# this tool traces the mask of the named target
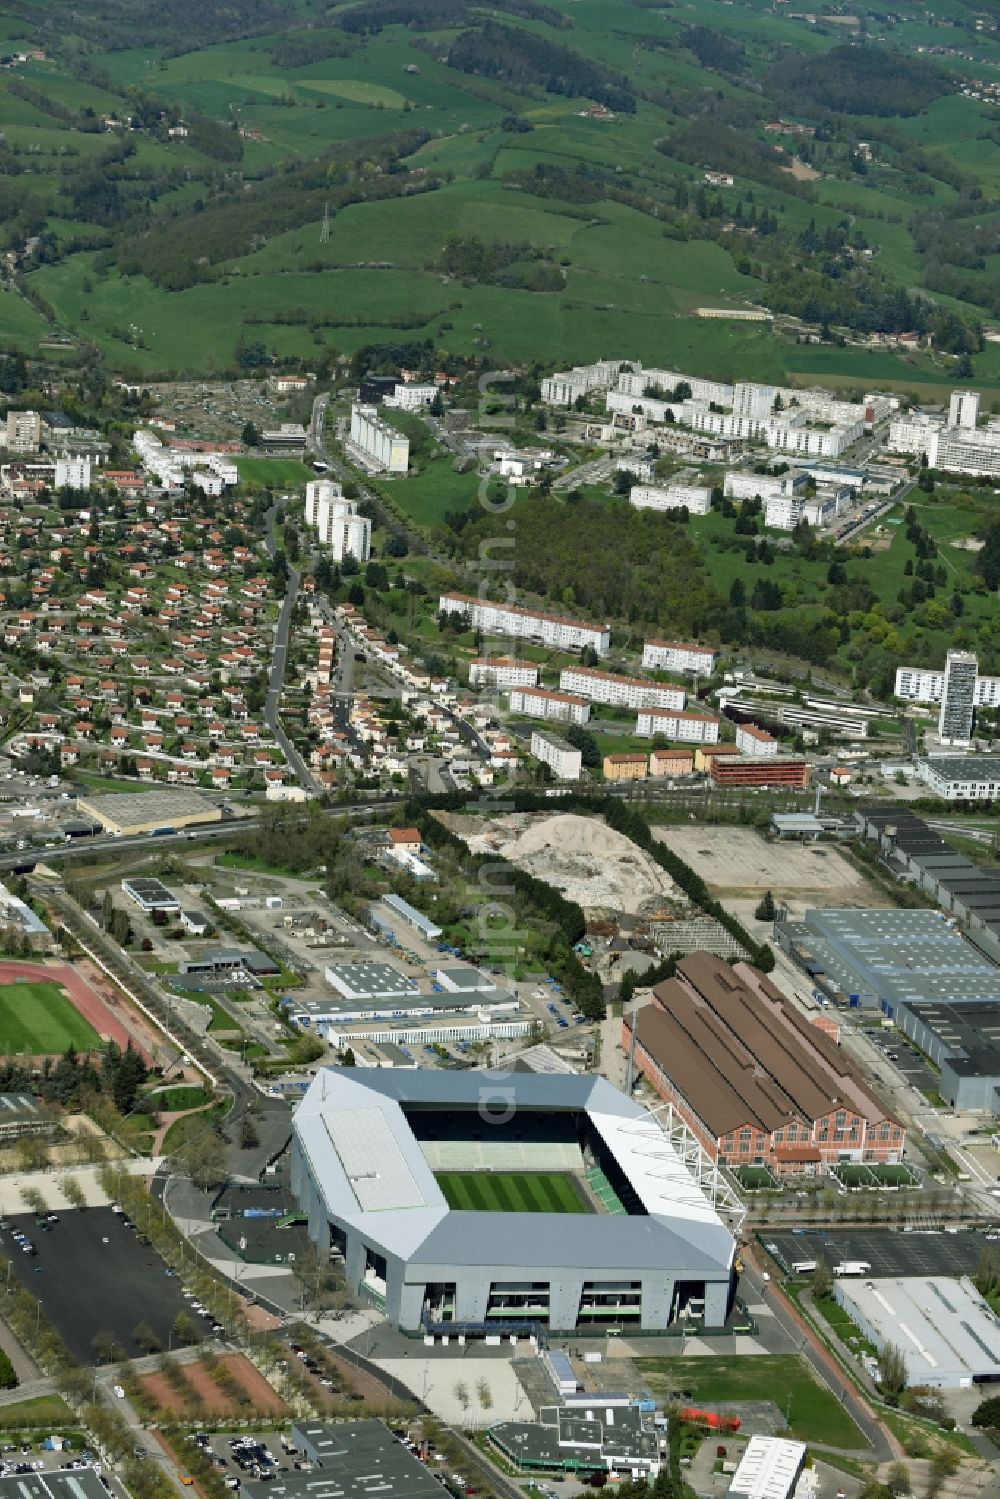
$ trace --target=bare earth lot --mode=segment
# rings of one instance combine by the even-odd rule
[[[749,828],[664,827],[654,829],[656,836],[695,870],[716,896],[735,909],[740,898],[753,902],[767,890],[788,904],[793,917],[812,907],[885,907],[886,899],[832,846],[770,841]]]
[[[490,821],[468,816],[442,814],[442,821],[477,854],[497,854],[528,873],[551,884],[580,905],[588,916],[611,914],[647,914],[668,902],[686,904],[686,898],[648,855],[605,825],[602,819],[571,814],[518,814]]]

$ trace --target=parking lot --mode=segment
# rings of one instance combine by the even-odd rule
[[[938,1077],[929,1063],[909,1043],[899,1031],[876,1031],[866,1027],[862,1033],[878,1055],[873,1062],[875,1080],[891,1082],[893,1072],[899,1073],[910,1086],[924,1093],[936,1090]],[[879,1069],[882,1062],[886,1068],[879,1077]]]
[[[833,1232],[820,1229],[791,1232],[762,1231],[759,1236],[760,1243],[786,1268],[798,1261],[823,1259],[831,1269],[840,1262],[859,1261],[870,1264],[872,1278],[889,1278],[915,1276],[958,1276],[975,1272],[982,1249],[991,1247],[980,1232],[963,1230],[957,1233],[922,1231],[846,1229]]]
[[[33,1213],[6,1218],[0,1233],[0,1249],[9,1256],[13,1273],[40,1303],[42,1312],[79,1362],[92,1365],[99,1361],[93,1340],[113,1338],[129,1359],[147,1351],[136,1344],[134,1329],[144,1322],[167,1348],[174,1319],[184,1311],[206,1335],[211,1331],[208,1320],[199,1316],[185,1299],[180,1283],[149,1244],[142,1241],[138,1230],[110,1208],[62,1211],[56,1222],[43,1229]],[[16,1230],[26,1235],[36,1253],[23,1253],[13,1235]]]

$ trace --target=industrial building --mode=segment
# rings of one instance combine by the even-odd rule
[[[907,1385],[943,1389],[958,1389],[1000,1381],[1000,1321],[968,1278],[948,1279],[938,1276],[858,1280],[837,1278],[834,1283],[834,1298],[880,1353],[888,1343],[900,1349],[906,1368]]]
[[[434,940],[440,936],[442,929],[421,912],[397,895],[391,894],[382,898],[381,907],[374,905],[370,908],[370,919],[374,928],[390,939],[394,940],[394,927],[401,923],[412,928],[427,940]]]
[[[172,913],[180,911],[180,901],[160,880],[153,877],[135,877],[121,881],[121,888],[124,894],[146,914],[158,910]]]
[[[27,1136],[44,1136],[56,1133],[57,1119],[41,1102],[30,1094],[18,1093],[0,1093],[0,1146]]]
[[[733,965],[700,951],[678,960],[676,976],[653,988],[651,1000],[625,1018],[622,1042],[653,1089],[676,1109],[711,1157],[730,1166],[764,1165],[776,1175],[815,1175],[842,1161],[894,1163],[902,1159],[906,1135],[830,1036],[813,1024],[766,977],[744,963]]]
[[[935,756],[918,762],[918,773],[932,794],[948,801],[993,801],[1000,798],[1000,755],[971,754],[962,756]]]
[[[894,1017],[896,1025],[941,1071],[935,1088],[949,1108],[1000,1112],[1000,1001],[992,1000],[951,1005],[939,1001],[909,1000],[898,1005]]]
[[[53,946],[52,934],[50,930],[29,904],[0,883],[0,929],[7,928],[14,929],[22,940],[26,940],[33,951],[45,951]]]
[[[292,1426],[289,1440],[310,1467],[268,1475],[268,1482],[242,1477],[239,1491],[249,1499],[387,1499],[442,1499],[442,1487],[436,1476],[379,1420],[323,1422],[302,1419]]]
[[[729,1495],[745,1499],[789,1499],[795,1490],[806,1459],[806,1443],[758,1434],[753,1434],[750,1439],[729,1486]]]
[[[655,1477],[666,1457],[664,1440],[655,1424],[653,1413],[642,1410],[638,1404],[595,1393],[587,1396],[586,1403],[541,1407],[537,1422],[509,1421],[498,1423],[488,1430],[489,1439],[519,1471],[562,1470],[567,1473],[602,1471],[626,1478]]]
[[[772,758],[750,758],[737,754],[731,758],[713,759],[708,773],[713,783],[721,787],[774,787],[792,789],[804,789],[808,787],[810,778],[810,767],[806,761]]]
[[[802,920],[775,922],[774,943],[790,955],[822,994],[847,1007],[878,1009],[892,1019],[901,1003],[917,1000],[950,1003],[1000,1001],[1000,973],[941,914],[930,909],[807,909]]]
[[[329,1247],[343,1256],[348,1284],[403,1331],[525,1336],[544,1327],[565,1333],[583,1325],[662,1329],[695,1310],[706,1326],[724,1326],[733,1294],[734,1239],[656,1119],[602,1078],[512,1073],[326,1068],[319,1072],[293,1119],[292,1187],[307,1217],[310,1236],[324,1254]],[[500,1175],[523,1180],[535,1172],[562,1178],[580,1210],[515,1212],[504,1209],[491,1183]],[[474,1174],[493,1210],[451,1209],[441,1182]]]
[[[978,866],[959,853],[920,818],[907,809],[889,805],[855,813],[859,832],[877,843],[888,867],[899,877],[910,880],[937,901],[942,910],[961,923],[970,940],[995,962],[1000,962],[1000,872]]]
[[[165,829],[177,830],[198,825],[222,821],[222,806],[197,791],[184,789],[157,790],[134,793],[117,793],[101,796],[77,796],[77,807],[80,813],[93,819],[107,833],[117,836],[137,836]]]
[[[374,1002],[407,998],[419,992],[417,984],[388,963],[376,961],[360,961],[326,966],[323,979],[345,1000],[362,1003],[367,1006]]]

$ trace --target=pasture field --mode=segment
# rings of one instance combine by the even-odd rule
[[[819,55],[844,43],[844,27],[771,14],[761,5],[702,0],[695,16],[626,1],[609,13],[600,0],[552,0],[556,13],[527,19],[504,11],[500,25],[562,48],[588,68],[615,69],[628,99],[602,114],[592,73],[568,80],[589,95],[549,92],[547,69],[515,91],[480,67],[468,72],[446,61],[455,36],[488,20],[475,4],[447,30],[429,31],[376,16],[370,29],[354,31],[343,11],[300,0],[273,31],[245,36],[239,18],[189,17],[182,28],[169,6],[137,47],[129,30],[99,49],[71,32],[0,78],[0,123],[31,224],[45,223],[46,251],[23,269],[39,310],[11,291],[0,297],[0,347],[35,352],[51,330],[96,347],[107,368],[143,375],[230,372],[242,342],[260,341],[269,357],[325,367],[369,344],[428,341],[439,351],[508,363],[565,365],[616,352],[715,378],[812,381],[936,394],[955,381],[946,356],[915,358],[849,347],[800,345],[763,327],[699,321],[694,308],[769,303],[783,279],[766,250],[781,236],[789,274],[799,273],[797,235],[855,233],[870,259],[846,269],[909,292],[929,286],[938,305],[964,317],[1000,316],[1000,256],[953,258],[912,229],[925,215],[967,212],[971,182],[979,186],[985,213],[1000,190],[1000,163],[991,108],[960,94],[965,77],[1000,77],[1000,42],[985,32],[940,65],[936,96],[886,121],[857,112],[840,132],[780,142],[819,174],[810,188],[781,176],[761,120],[787,117],[778,58]],[[443,275],[440,254],[452,236],[521,250],[562,273],[542,291],[526,292],[501,274]],[[269,212],[267,184],[288,168],[319,165],[346,145],[353,191],[337,195],[346,174],[337,159],[317,175],[334,197],[329,239],[321,240],[322,195],[303,192],[301,215]],[[711,117],[764,149],[739,160],[733,186],[706,185],[704,168],[720,142],[692,151],[674,133]],[[242,227],[216,236],[182,276],[144,253],[143,240],[184,247],[206,209]],[[898,23],[892,44],[938,53],[954,39],[945,20]],[[990,346],[972,358],[976,384],[1000,395],[997,352]],[[401,158],[387,170],[366,158],[367,142],[397,142]],[[32,40],[33,21],[2,22],[12,47]],[[942,293],[927,273],[930,263],[963,268]],[[872,162],[859,171],[853,151],[859,137],[876,142]],[[770,216],[766,234],[742,233],[751,204],[754,218]],[[149,124],[131,118],[138,97],[151,102]],[[390,197],[367,189],[372,173],[393,185]],[[108,194],[94,192],[94,171],[107,176]]]
[[[562,1173],[449,1172],[434,1174],[450,1208],[459,1211],[522,1213],[588,1213],[590,1209],[570,1176]]]
[[[34,1055],[52,1055],[64,1052],[70,1045],[81,1051],[95,1050],[101,1045],[97,1033],[72,1005],[60,986],[53,983],[17,981],[13,983],[0,983],[0,1050],[6,1053],[28,1052]]]

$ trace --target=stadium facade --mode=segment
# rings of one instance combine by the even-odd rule
[[[734,1239],[652,1115],[601,1078],[513,1073],[323,1069],[317,1075],[294,1116],[291,1181],[317,1247],[343,1257],[348,1283],[404,1331],[453,1330],[491,1332],[532,1325],[562,1332],[590,1326],[662,1330],[683,1315],[713,1327],[725,1324],[734,1291]],[[503,1211],[503,1180],[526,1186],[555,1174],[574,1185],[580,1211]],[[477,1196],[499,1194],[489,1211],[453,1210],[437,1178],[456,1175],[482,1183]]]

